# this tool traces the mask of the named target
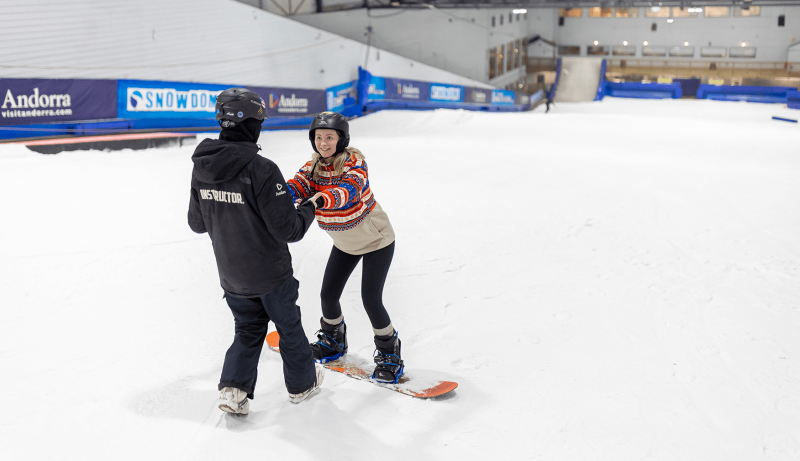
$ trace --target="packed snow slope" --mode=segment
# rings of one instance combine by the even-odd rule
[[[560,104],[548,113],[382,112],[351,122],[352,143],[367,155],[372,189],[396,228],[397,247],[384,298],[401,338],[408,374],[459,382],[452,398],[436,401],[418,400],[328,371],[321,393],[298,406],[288,403],[278,355],[264,348],[251,415],[238,419],[215,408],[223,356],[233,337],[233,319],[222,297],[209,237],[192,233],[186,224],[192,148],[38,155],[19,146],[0,145],[0,242],[0,389],[4,416],[0,425],[0,458],[7,460],[218,460],[614,460],[800,460],[800,130],[797,125],[772,121],[771,115],[798,116],[778,105],[686,100],[642,101],[609,98],[600,103]],[[320,315],[318,295],[331,241],[315,224],[303,241],[291,245],[306,333],[312,338]],[[305,131],[263,133],[262,150],[290,177],[312,152]],[[351,279],[342,301],[352,354],[369,359],[373,350],[371,329],[359,300],[360,267]]]

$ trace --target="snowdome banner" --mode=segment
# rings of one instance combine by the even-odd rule
[[[216,97],[222,91],[234,85],[130,80],[119,80],[118,93],[119,117],[131,119],[157,118],[210,119],[215,118]],[[263,98],[267,106],[268,117],[288,117],[309,116],[326,110],[325,90],[300,89],[246,86]]]
[[[0,126],[107,119],[117,118],[116,96],[117,92],[117,80],[54,79],[0,79],[0,96],[2,100],[0,107]]]

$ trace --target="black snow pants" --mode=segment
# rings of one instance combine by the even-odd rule
[[[235,336],[232,344],[226,354],[219,386],[219,390],[225,387],[236,387],[248,393],[248,397],[252,400],[257,378],[257,368],[261,351],[265,341],[269,320],[273,321],[280,336],[280,352],[283,362],[283,371],[285,383],[288,392],[294,394],[303,392],[312,386],[316,380],[315,367],[309,343],[302,326],[300,309],[297,305],[299,283],[293,276],[271,293],[253,298],[242,298],[226,295],[225,298],[233,314],[235,321]]]

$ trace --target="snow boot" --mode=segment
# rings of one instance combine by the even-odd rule
[[[404,372],[404,364],[401,358],[401,341],[399,340],[397,330],[391,336],[375,336],[376,350],[374,356],[374,360],[376,366],[371,379],[381,383],[389,383],[396,384]]]
[[[347,352],[348,346],[346,335],[346,326],[344,321],[336,325],[330,325],[320,318],[321,329],[316,332],[318,342],[310,344],[315,362],[321,363],[325,363],[339,359]]]
[[[249,411],[249,400],[247,397],[247,392],[237,388],[229,387],[224,387],[220,392],[218,406],[222,411],[239,415],[247,415]]]
[[[309,398],[321,385],[324,379],[324,368],[319,365],[315,365],[316,377],[315,383],[307,390],[297,394],[289,394],[289,401],[295,404],[299,403]]]

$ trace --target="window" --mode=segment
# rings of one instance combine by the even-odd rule
[[[493,48],[489,50],[489,78],[490,80],[496,77],[497,59],[497,49]]]
[[[560,56],[579,55],[580,55],[580,47],[578,46],[558,46],[558,53]]]
[[[639,8],[614,8],[614,17],[621,18],[634,18],[638,17],[639,13]]]
[[[514,44],[515,48],[514,49],[514,68],[516,68],[520,67],[521,57],[521,40],[516,40]]]
[[[587,55],[608,55],[609,53],[609,47],[605,46],[588,46],[587,49]]]
[[[661,17],[668,18],[670,15],[670,7],[653,7],[645,9],[645,17]]]
[[[706,6],[704,9],[705,17],[730,17],[730,7],[726,6]]]
[[[559,11],[559,17],[582,17],[582,13],[583,9],[581,8],[560,8]]]
[[[695,46],[673,46],[669,48],[669,57],[694,57]]]
[[[499,16],[499,21],[500,25],[503,25],[503,20],[504,16],[502,15]]]
[[[510,71],[514,69],[515,55],[517,54],[518,50],[514,48],[514,42],[508,42],[506,50],[508,55],[506,60],[507,64],[506,71]]]
[[[603,8],[599,7],[588,8],[589,12],[588,16],[596,18],[601,17],[612,17],[612,8],[608,7]]]
[[[636,46],[614,46],[612,49],[612,55],[617,56],[636,56]]]
[[[491,21],[491,26],[494,27],[495,27],[495,18],[493,15]]]
[[[750,47],[744,46],[746,47],[730,47],[730,58],[755,58],[756,54],[756,47]]]
[[[747,10],[742,7],[738,6],[734,8],[734,17],[760,17],[760,6],[750,6]]]
[[[505,45],[501,45],[497,50],[498,50],[498,57],[497,61],[498,65],[497,70],[497,74],[498,76],[503,75],[504,71],[504,65]]]
[[[702,57],[723,58],[727,57],[727,47],[721,47],[705,46],[700,48],[700,56]]]
[[[698,18],[698,13],[693,11],[691,12],[687,11],[690,9],[686,8],[676,7],[672,7],[672,17],[677,18]]]
[[[513,14],[511,13],[509,13],[508,22],[511,23],[513,22]]]
[[[784,27],[785,25],[785,15],[780,15],[778,18],[778,26],[780,27]]]
[[[644,46],[642,52],[642,56],[649,57],[662,57],[667,56],[667,48],[664,46]]]

